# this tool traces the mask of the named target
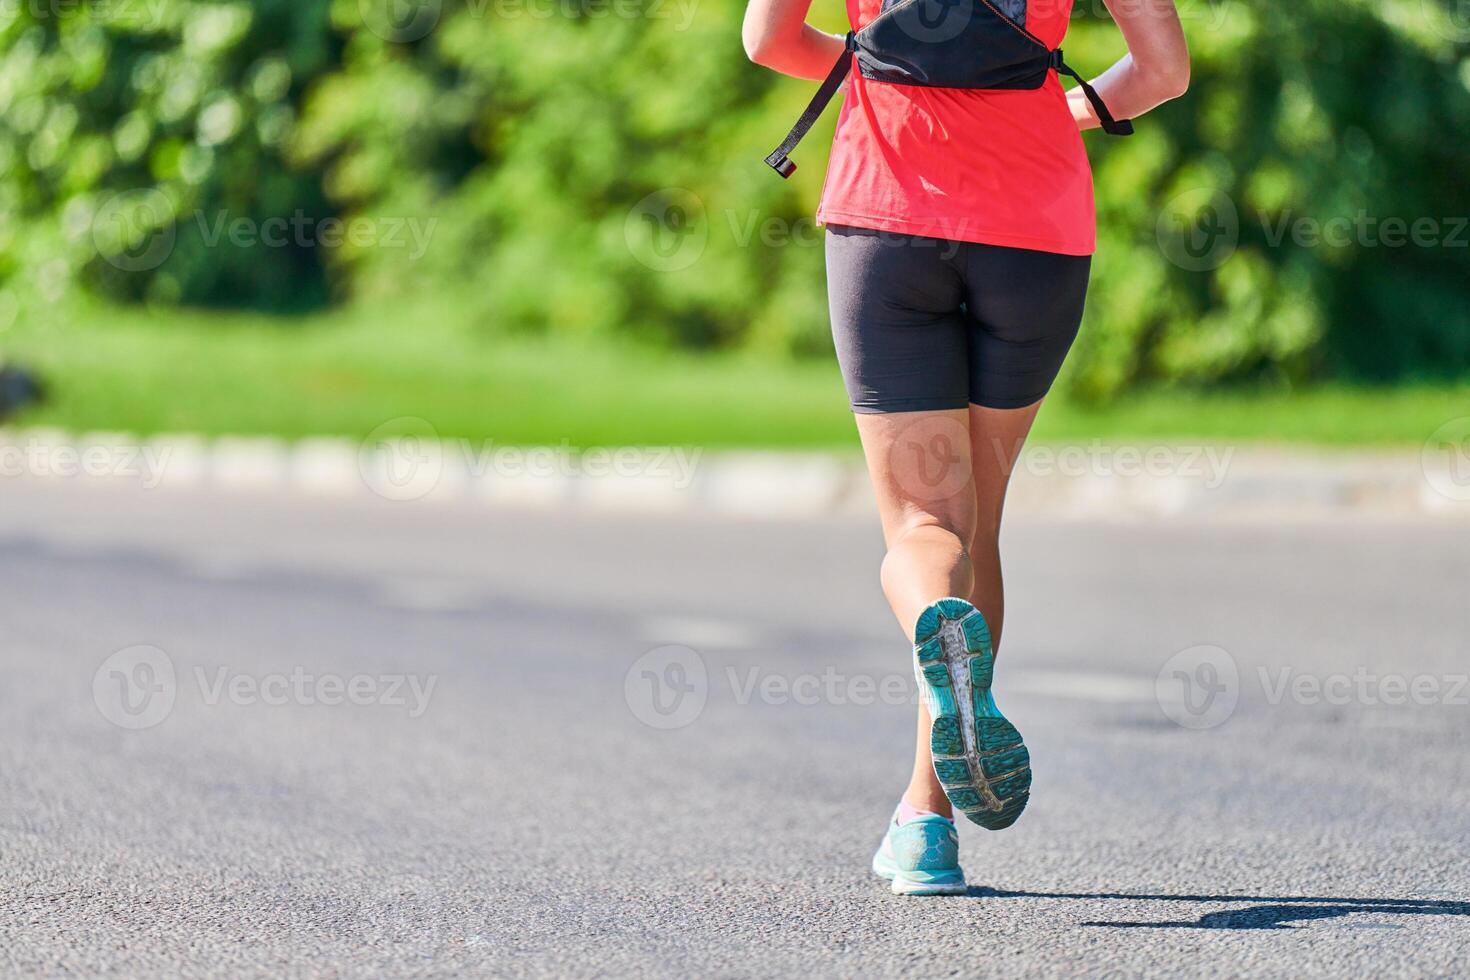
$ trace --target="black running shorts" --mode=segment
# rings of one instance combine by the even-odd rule
[[[999,409],[1021,408],[1037,402],[1049,391],[1079,330],[1088,282],[1091,256],[1077,256],[828,225],[826,252],[830,310],[834,340],[854,413],[887,413],[965,408],[969,403]]]

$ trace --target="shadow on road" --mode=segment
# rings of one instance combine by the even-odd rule
[[[1441,915],[1470,916],[1470,902],[1439,900],[1318,897],[1276,897],[1241,895],[1179,895],[1100,893],[1057,893],[1001,890],[978,887],[969,889],[969,896],[989,898],[1047,898],[1052,899],[1193,902],[1264,903],[1245,908],[1209,912],[1192,921],[1087,921],[1080,924],[1088,927],[1222,929],[1290,929],[1292,922],[1341,918],[1357,913],[1384,915]],[[1400,928],[1386,923],[1365,924],[1364,927]]]

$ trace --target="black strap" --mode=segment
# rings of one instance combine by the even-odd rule
[[[778,147],[766,157],[765,162],[784,178],[789,178],[796,168],[796,164],[787,157],[810,130],[837,92],[849,72],[856,45],[854,33],[848,32],[845,39],[845,49],[798,120]]]
[[[1051,67],[1060,73],[1070,76],[1080,84],[1085,96],[1098,116],[1103,130],[1109,134],[1123,136],[1132,134],[1134,130],[1130,120],[1115,120],[1106,105],[1093,87],[1075,71],[1063,62],[1062,51],[1059,47],[1051,52]]]

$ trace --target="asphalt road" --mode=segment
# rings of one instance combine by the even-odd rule
[[[880,542],[869,522],[782,523],[492,512],[469,507],[132,491],[13,481],[0,486],[0,975],[21,977],[802,976],[1463,976],[1470,972],[1470,534],[1463,525],[1019,524],[1009,531],[1011,607],[995,690],[1031,745],[1036,777],[1031,810],[1005,833],[961,828],[970,896],[927,900],[891,896],[866,867],[907,771],[914,710],[906,650],[875,585]]]

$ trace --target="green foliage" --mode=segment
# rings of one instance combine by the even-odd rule
[[[425,217],[436,222],[432,249],[419,261],[380,247],[338,255],[357,294],[372,298],[424,287],[440,293],[466,281],[479,285],[480,320],[486,329],[581,336],[632,331],[650,342],[695,347],[749,346],[784,351],[827,350],[820,235],[809,215],[821,167],[815,162],[794,190],[772,177],[757,153],[805,96],[805,85],[787,84],[747,63],[738,41],[741,8],[733,3],[671,3],[655,0],[608,4],[447,3],[433,33],[407,46],[357,16],[358,0],[338,0],[334,22],[348,34],[342,71],[311,93],[296,146],[302,166],[321,166],[333,198],[385,219]]]
[[[1307,0],[1287,4],[1180,2],[1192,53],[1193,81],[1187,96],[1148,115],[1128,142],[1092,138],[1099,207],[1099,251],[1087,318],[1069,381],[1075,393],[1097,399],[1141,382],[1209,383],[1253,378],[1289,383],[1323,374],[1372,381],[1464,375],[1470,368],[1470,232],[1464,225],[1470,213],[1470,145],[1456,134],[1470,133],[1470,24],[1451,19],[1451,4]],[[1073,26],[1068,48],[1088,51],[1088,65],[1122,51],[1112,25],[1090,19]]]
[[[113,0],[47,18],[22,3],[0,13],[0,209],[0,273],[58,295],[75,282],[118,296],[217,305],[306,306],[337,296],[372,303],[416,295],[474,297],[456,313],[484,333],[633,336],[664,346],[827,352],[821,235],[812,223],[835,109],[808,142],[794,179],[781,182],[760,161],[814,89],[748,64],[740,47],[738,0],[425,0],[417,8],[392,0]],[[1461,376],[1470,371],[1469,232],[1456,224],[1469,214],[1470,25],[1445,0],[1301,0],[1288,4],[1180,0],[1195,62],[1190,94],[1141,119],[1131,140],[1091,135],[1101,234],[1086,325],[1064,382],[1075,396],[1099,401],[1136,385]],[[370,235],[273,247],[218,236],[221,215],[256,222],[297,215],[316,222],[338,215],[369,223]],[[1081,0],[1067,44],[1070,62],[1098,72],[1124,50],[1099,0]],[[421,250],[383,231],[408,222],[423,236]],[[825,28],[841,29],[841,6],[830,0],[816,11]]]
[[[229,229],[242,220],[258,228],[267,218],[296,215],[317,219],[331,212],[314,174],[287,166],[283,151],[295,128],[297,98],[304,85],[335,61],[335,40],[327,29],[324,3],[317,0],[257,0],[251,3],[211,3],[186,0],[37,0],[3,5],[0,16],[0,185],[0,272],[12,273],[15,288],[35,287],[35,300],[52,303],[78,282],[115,296],[169,302],[245,304],[274,308],[309,305],[326,299],[324,272],[311,247],[258,248]]]

